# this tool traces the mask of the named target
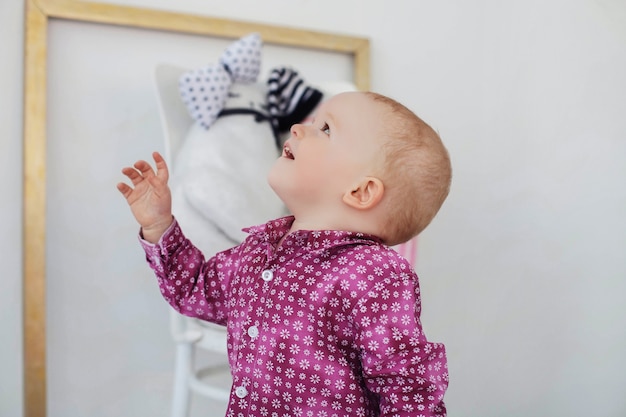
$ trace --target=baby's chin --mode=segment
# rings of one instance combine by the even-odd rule
[[[275,193],[282,199],[280,191],[281,180],[282,176],[280,170],[279,164],[280,166],[280,157],[272,166],[269,171],[267,175],[267,181],[270,186]]]
[[[293,187],[293,184],[290,184],[289,178],[286,177],[287,173],[280,166],[282,161],[277,161],[270,169],[267,176],[267,182],[274,192],[283,203],[288,207],[291,199],[296,198],[297,193],[294,189],[289,190],[290,187]]]

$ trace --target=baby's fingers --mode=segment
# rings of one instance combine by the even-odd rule
[[[134,168],[128,167],[126,167],[122,169],[122,173],[128,177],[132,182],[135,186],[142,181],[143,181],[144,177]]]
[[[152,156],[153,156],[157,170],[157,176],[165,182],[167,182],[169,178],[169,170],[167,166],[167,164],[161,154],[157,152],[153,152]]]
[[[127,200],[133,190],[131,187],[124,183],[118,183],[117,186],[117,188]]]
[[[141,172],[144,178],[149,178],[156,175],[151,165],[146,162],[147,161],[139,160],[141,161],[137,161],[134,165],[134,168]]]

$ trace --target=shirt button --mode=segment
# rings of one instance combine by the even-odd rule
[[[265,281],[271,281],[273,278],[273,272],[270,270],[264,270],[262,273],[262,279]]]
[[[255,338],[259,335],[259,331],[257,327],[255,326],[250,326],[248,330],[248,334],[251,338]]]
[[[238,398],[242,398],[246,397],[248,393],[247,389],[243,386],[240,386],[235,389],[235,394]]]

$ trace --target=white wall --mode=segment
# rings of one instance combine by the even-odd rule
[[[22,351],[21,278],[22,272],[21,257],[22,253],[21,220],[22,182],[16,179],[21,178],[22,166],[21,160],[22,112],[22,84],[23,6],[21,0],[2,0],[0,4],[0,38],[2,42],[0,49],[0,176],[0,215],[2,225],[0,229],[0,262],[2,270],[0,277],[0,416],[20,416],[22,412]]]
[[[626,186],[626,99],[626,4],[620,0],[565,0],[510,2],[483,0],[357,2],[324,0],[292,2],[269,0],[262,2],[180,0],[176,10],[369,36],[372,41],[372,88],[401,100],[438,129],[450,149],[456,174],[451,195],[438,218],[420,239],[418,261],[424,297],[424,321],[429,337],[447,344],[452,377],[447,399],[451,415],[482,416],[570,415],[623,416],[626,412],[626,328]],[[0,38],[9,39],[0,50],[0,141],[4,163],[0,164],[3,226],[0,238],[3,272],[0,296],[0,416],[21,416],[21,319],[17,313],[21,308],[21,183],[13,180],[21,170],[22,1],[6,0],[0,3]],[[142,374],[128,374],[138,386],[133,401],[145,404],[146,415],[167,415],[167,395],[154,395],[169,382],[165,364],[144,361],[136,365]],[[155,342],[150,358],[166,358],[171,352],[162,324],[148,317],[136,325],[145,329],[139,344]],[[99,196],[99,204],[110,204],[113,218],[105,220],[132,230],[131,216],[121,210],[112,190],[109,197]],[[148,7],[173,8],[172,1],[136,0],[122,3]],[[118,393],[111,383],[93,384],[101,399]],[[112,337],[109,345],[94,346],[94,355],[111,355],[118,345]],[[104,326],[114,326],[118,317],[101,317]],[[68,408],[51,417],[73,415]],[[141,302],[153,306],[150,293]]]

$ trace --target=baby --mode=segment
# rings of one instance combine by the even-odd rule
[[[227,416],[445,416],[444,394],[449,380],[444,345],[427,341],[420,322],[421,303],[418,279],[409,262],[389,247],[406,241],[420,233],[433,219],[447,196],[451,178],[449,155],[436,132],[402,104],[376,93],[351,92],[339,94],[322,104],[309,125],[295,124],[281,154],[268,175],[269,184],[293,215],[245,229],[249,236],[239,245],[207,258],[186,238],[172,214],[167,165],[159,153],[153,154],[157,172],[144,160],[122,170],[134,186],[117,184],[141,227],[140,240],[166,301],[180,313],[227,326],[229,361],[233,380]]]

